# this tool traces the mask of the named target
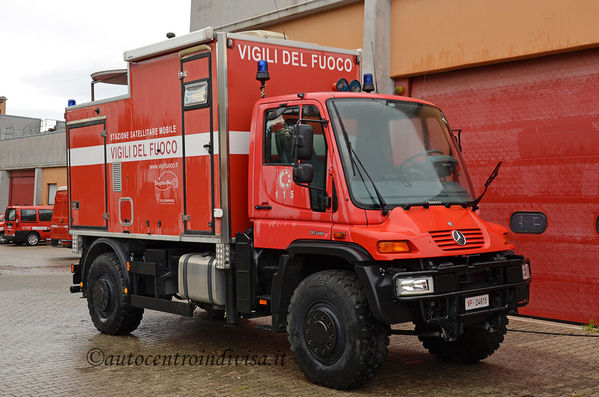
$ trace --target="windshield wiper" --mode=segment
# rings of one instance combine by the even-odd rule
[[[352,146],[336,105],[333,102],[333,107],[337,116],[347,147],[353,174],[354,176],[356,175],[355,170],[354,164],[359,165],[371,183],[376,195],[380,205],[382,211],[382,215],[385,216],[389,213],[389,209],[387,208],[387,204],[384,199],[373,180],[364,166],[358,157]],[[365,186],[367,186],[362,176],[360,171],[358,169],[361,178]]]
[[[408,211],[412,207],[416,207],[420,206],[427,209],[431,206],[444,206],[448,208],[454,205],[460,206],[464,208],[468,207],[470,203],[466,202],[442,202],[440,201],[428,202],[424,202],[405,203],[396,205]]]
[[[497,176],[498,175],[498,171],[502,163],[502,161],[500,161],[496,166],[495,168],[488,178],[484,185],[485,187],[481,195],[469,204],[472,205],[472,210],[475,211],[479,208],[478,206],[480,202],[485,194],[489,186]]]

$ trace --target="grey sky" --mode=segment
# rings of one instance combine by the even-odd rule
[[[190,0],[105,0],[99,1],[77,0],[0,0],[0,96],[7,96],[7,114],[48,119],[63,119],[64,109],[69,98],[75,99],[78,103],[90,101],[90,74],[100,70],[126,68],[122,52],[166,39],[165,34],[170,31],[180,35],[189,33]],[[96,96],[103,97],[124,93],[125,88],[119,86],[97,85]]]

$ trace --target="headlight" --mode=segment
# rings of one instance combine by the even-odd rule
[[[429,294],[434,293],[434,285],[432,277],[421,277],[419,278],[397,278],[395,281],[396,291],[396,295],[399,296],[414,295]]]

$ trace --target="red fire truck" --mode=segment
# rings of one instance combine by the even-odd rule
[[[73,292],[84,293],[92,320],[100,333],[123,334],[137,329],[145,309],[191,315],[197,306],[233,325],[241,318],[272,316],[272,332],[287,332],[297,365],[312,382],[339,389],[355,388],[370,379],[384,362],[392,324],[413,321],[416,334],[431,353],[444,360],[470,363],[486,358],[498,348],[506,333],[507,315],[528,302],[530,267],[528,259],[514,253],[504,227],[481,220],[476,213],[478,203],[459,149],[442,112],[432,104],[410,98],[373,94],[372,75],[364,75],[364,87],[360,83],[360,52],[245,34],[216,33],[210,28],[123,53],[129,69],[96,73],[94,79],[126,83],[128,95],[66,107],[70,225],[74,249],[82,258],[73,267]]]
[[[69,205],[68,200],[68,192],[66,186],[60,186],[57,190],[53,207],[53,211],[50,237],[52,246],[59,247],[63,247],[67,248],[71,246],[71,237],[68,231],[68,217],[69,213],[68,208]]]

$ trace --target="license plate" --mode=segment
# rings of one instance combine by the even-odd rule
[[[482,295],[471,297],[465,298],[465,310],[471,310],[484,307],[488,307],[489,305],[489,294],[484,294],[486,295]]]

